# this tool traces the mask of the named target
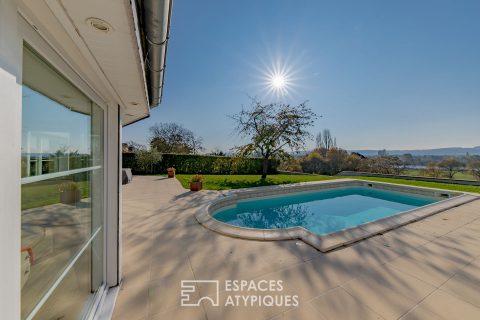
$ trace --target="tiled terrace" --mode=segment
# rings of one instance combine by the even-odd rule
[[[188,192],[175,179],[136,176],[131,184],[124,186],[123,203],[123,270],[124,280],[115,306],[114,319],[142,320],[147,319],[219,319],[223,320],[238,319],[260,320],[265,319],[357,319],[480,319],[480,199],[384,234],[326,254],[321,253],[298,240],[265,242],[244,240],[222,236],[204,228],[195,221],[193,214],[197,205],[212,198],[214,191]],[[258,279],[283,281],[284,290],[280,294],[299,295],[299,307],[213,307],[208,300],[198,307],[180,307],[180,281],[193,279],[241,280]],[[214,294],[210,287],[201,285],[197,289],[201,296]]]

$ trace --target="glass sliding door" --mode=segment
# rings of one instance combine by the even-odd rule
[[[26,44],[23,51],[22,124],[22,178],[22,234],[21,238],[22,246],[22,296],[21,307],[23,319],[81,319],[87,314],[96,294],[103,285],[104,275],[104,220],[104,119],[103,110],[75,87]]]

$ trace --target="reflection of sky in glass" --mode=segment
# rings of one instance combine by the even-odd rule
[[[81,154],[90,153],[90,116],[73,111],[33,90],[23,84],[22,91],[23,104],[22,125],[22,153],[54,153],[59,150],[70,152],[78,151]]]

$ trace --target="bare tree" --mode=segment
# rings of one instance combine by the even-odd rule
[[[292,106],[288,104],[277,104],[275,103],[263,105],[258,101],[253,98],[250,108],[242,108],[241,112],[230,117],[236,122],[236,132],[241,136],[250,138],[252,142],[236,148],[239,154],[243,156],[258,154],[263,158],[262,175],[263,180],[267,176],[269,160],[273,158],[289,157],[286,148],[295,151],[305,147],[305,141],[312,136],[306,129],[312,125],[316,115],[311,109],[307,107],[305,102],[296,106]]]
[[[146,146],[136,142],[132,140],[129,141],[124,143],[122,143],[122,152],[135,152],[139,150],[145,150],[147,149]]]
[[[203,139],[202,137],[198,137],[193,134],[193,132],[191,132],[188,137],[188,140],[191,152],[192,153],[195,155],[204,150],[205,150],[203,146],[202,147]]]
[[[156,124],[150,127],[150,131],[151,135],[150,140],[150,146],[162,153],[175,153],[196,154],[203,150],[202,144],[203,140],[201,137],[196,136],[192,131],[187,129],[176,123],[159,123],[161,124]]]
[[[324,129],[323,131],[318,133],[316,137],[316,145],[318,149],[323,149],[328,151],[329,150],[336,147],[336,138],[333,137],[329,129]]]
[[[424,174],[431,177],[438,178],[440,175],[441,171],[437,163],[433,162],[429,162],[426,167],[423,171]]]
[[[473,159],[469,161],[468,167],[473,176],[475,176],[479,181],[480,179],[480,159]]]
[[[453,179],[454,175],[460,171],[461,171],[464,166],[462,162],[457,159],[453,157],[449,157],[439,162],[438,166],[446,171],[449,179]]]

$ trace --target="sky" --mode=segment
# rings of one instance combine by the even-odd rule
[[[196,1],[174,0],[162,105],[152,110],[150,118],[123,128],[123,140],[146,144],[149,137],[149,127],[156,123],[177,122],[202,137],[207,151],[217,147],[225,151],[246,141],[234,133],[234,122],[227,116],[237,113],[255,97],[263,103],[272,102],[298,104],[304,101],[319,117],[310,131],[313,135],[326,128],[330,129],[339,146],[346,149],[419,149],[445,147],[470,147],[480,145],[480,6],[480,1],[410,0],[405,1],[235,0],[214,0]],[[282,90],[271,90],[271,75],[283,75],[285,86]],[[308,149],[314,146],[314,140],[308,142]]]
[[[91,152],[91,116],[74,111],[34,90],[23,84],[22,89],[23,104],[22,121],[22,153],[41,153],[45,154],[52,153],[62,150],[65,152],[73,152],[77,151],[81,154],[87,154]]]

